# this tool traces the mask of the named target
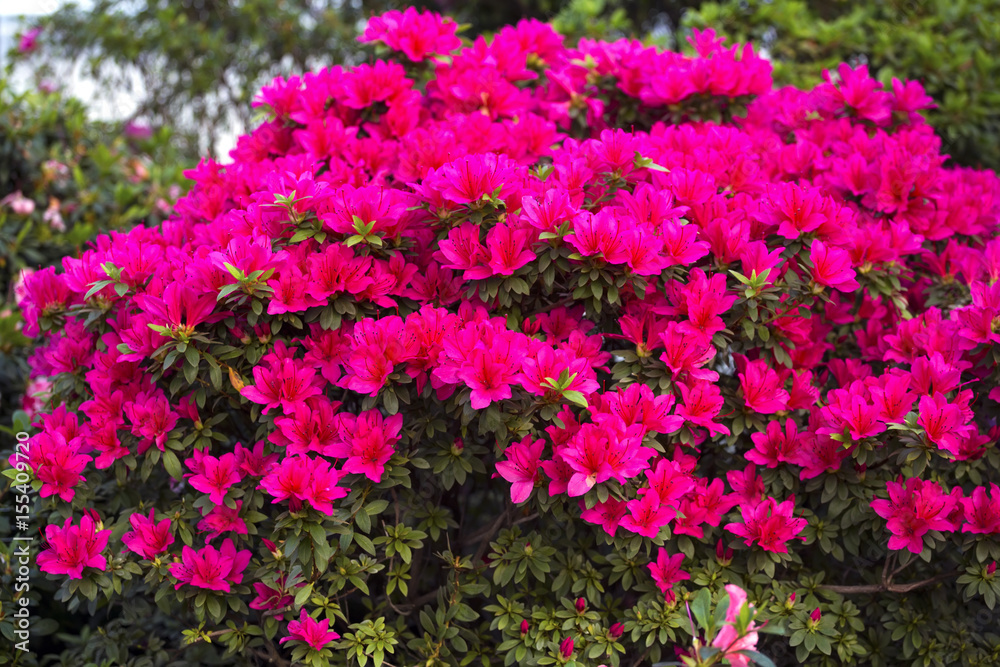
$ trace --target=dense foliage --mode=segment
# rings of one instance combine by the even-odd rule
[[[206,160],[188,173],[196,185],[161,226],[102,236],[89,250],[25,281],[25,333],[43,341],[31,372],[52,385],[23,458],[12,454],[7,477],[31,476],[47,543],[32,596],[48,596],[88,616],[89,629],[52,664],[161,664],[460,665],[641,665],[675,658],[678,647],[716,648],[752,626],[734,584],[746,590],[761,623],[785,633],[758,640],[778,664],[997,664],[1000,642],[990,623],[1000,589],[1000,494],[996,440],[1000,182],[992,172],[944,167],[939,140],[920,113],[933,104],[917,82],[875,82],[864,67],[842,66],[811,90],[772,89],[771,66],[748,47],[727,47],[709,31],[693,35],[691,57],[625,40],[568,45],[547,25],[527,20],[460,49],[454,23],[410,10],[373,19],[363,37],[395,52],[395,60],[328,68],[270,83],[254,103],[266,119],[222,163]],[[702,627],[731,624],[693,638],[687,601]]]
[[[817,84],[821,70],[835,68],[840,62],[867,63],[873,76],[887,85],[895,78],[919,80],[938,106],[927,110],[927,118],[943,141],[943,150],[960,164],[1000,169],[1000,91],[995,84],[1000,77],[1000,2],[996,0],[887,0],[883,2],[728,0],[717,3],[702,3],[695,12],[685,15],[685,25],[697,27],[711,26],[734,39],[750,40],[767,48],[775,63],[775,81],[803,87]]]
[[[0,424],[9,429],[13,410],[20,407],[28,372],[28,341],[20,332],[22,321],[16,306],[21,291],[22,273],[59,263],[63,257],[75,255],[99,233],[143,223],[155,224],[162,220],[180,193],[181,167],[176,165],[167,130],[152,134],[140,127],[127,128],[127,132],[117,132],[111,126],[93,121],[80,101],[46,89],[21,94],[12,90],[6,78],[0,77],[0,274]]]

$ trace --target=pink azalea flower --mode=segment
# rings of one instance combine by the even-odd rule
[[[329,629],[329,618],[321,622],[313,619],[303,607],[298,621],[289,621],[288,626],[289,636],[282,638],[279,643],[290,641],[302,641],[317,651],[322,649],[332,641],[340,638],[339,634]]]
[[[146,560],[151,560],[165,551],[174,541],[174,537],[171,531],[171,520],[167,517],[158,522],[154,518],[155,510],[151,508],[148,517],[134,513],[129,519],[133,531],[123,534],[122,540],[127,549],[139,555]]]
[[[508,445],[505,451],[506,460],[497,463],[496,468],[500,476],[511,483],[511,501],[515,503],[525,502],[529,497],[535,485],[540,479],[539,459],[546,443],[541,439],[533,440],[529,435],[519,442]]]
[[[741,611],[746,604],[747,595],[744,590],[735,585],[729,584],[724,587],[729,599],[723,626],[719,630],[711,645],[723,651],[723,659],[728,661],[732,667],[748,667],[751,663],[749,657],[738,652],[755,650],[758,642],[758,633],[754,630],[756,624],[751,622],[745,635],[740,636],[735,626]]]
[[[239,483],[242,479],[239,470],[236,455],[232,453],[227,453],[217,458],[213,456],[203,456],[198,463],[196,474],[189,477],[189,482],[193,488],[209,495],[209,499],[216,505],[222,505],[227,491],[232,485]],[[191,459],[185,463],[194,470],[194,463]]]
[[[252,553],[248,550],[238,550],[232,540],[225,540],[220,550],[208,544],[198,550],[184,545],[180,562],[169,564],[170,572],[178,581],[174,589],[179,589],[184,585],[229,593],[232,589],[232,585],[242,583],[244,572],[251,559]]]
[[[667,553],[666,549],[660,548],[657,552],[657,556],[654,562],[649,563],[649,568],[654,581],[662,592],[667,592],[676,583],[690,579],[690,574],[681,570],[680,568],[685,558],[684,554],[676,554],[672,556]]]
[[[61,527],[51,524],[46,527],[45,536],[48,547],[38,555],[37,562],[41,571],[50,574],[64,574],[73,579],[82,579],[84,570],[89,567],[105,571],[107,564],[106,558],[100,553],[106,548],[112,531],[108,529],[99,530],[98,525],[90,515],[84,515],[77,526],[72,525],[72,518],[67,518]]]

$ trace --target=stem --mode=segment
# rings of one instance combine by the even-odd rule
[[[568,305],[573,303],[576,301],[571,297],[567,297],[556,302],[547,305],[525,316],[526,319],[532,318],[540,314],[543,314],[559,307]]]
[[[838,586],[821,586],[820,588],[836,593],[845,594],[867,594],[883,592],[904,594],[920,588],[958,576],[961,572],[955,571],[938,575],[921,581],[904,584],[892,584],[890,580],[879,584]]]
[[[479,546],[473,559],[473,563],[482,559],[488,549],[490,541],[498,530],[508,521],[511,507],[507,507],[501,515],[489,528],[487,532],[482,538]]]
[[[492,536],[499,528],[502,523],[506,521],[509,510],[508,506],[492,524],[478,531],[461,542],[463,548],[468,547],[478,542],[484,538]]]
[[[648,647],[632,665],[631,667],[640,667],[651,651],[652,647]]]

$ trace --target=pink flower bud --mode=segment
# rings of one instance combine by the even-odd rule
[[[727,565],[732,561],[734,553],[732,549],[725,547],[723,540],[721,539],[717,542],[716,551],[716,556],[718,561],[722,564]]]
[[[540,331],[541,327],[541,322],[539,319],[531,320],[530,318],[526,318],[522,325],[522,329],[525,334],[532,335],[536,334]]]
[[[586,608],[586,601],[582,596],[576,600],[575,604],[575,608],[578,613],[583,613]]]
[[[792,592],[789,597],[789,602],[793,604],[795,603],[797,596],[795,592]]]
[[[273,557],[277,558],[279,553],[277,546],[274,542],[266,538],[262,540],[266,547],[272,555]]]
[[[997,564],[995,561],[990,563],[986,570],[987,576],[992,577],[995,573],[997,568]]]
[[[610,627],[608,633],[609,637],[613,639],[617,639],[623,635],[624,631],[624,627],[621,622],[617,622]]]
[[[821,612],[818,606],[810,615],[810,619],[815,623],[820,621],[821,616]]]
[[[92,508],[84,509],[84,515],[88,516],[92,519],[98,530],[103,530],[104,528],[103,522],[100,517],[96,509]]]
[[[560,654],[564,659],[568,659],[572,655],[574,648],[574,641],[572,637],[566,637],[560,645]]]
[[[520,632],[522,637],[527,635],[529,628],[529,624],[527,619],[523,619],[520,625]]]
[[[676,594],[672,589],[668,589],[665,593],[665,602],[667,606],[673,606],[676,602]]]

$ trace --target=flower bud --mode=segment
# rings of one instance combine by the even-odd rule
[[[997,563],[994,561],[989,564],[986,569],[986,573],[988,577],[992,577],[995,573],[997,569]]]
[[[453,448],[454,452],[459,453],[464,450],[464,442],[462,438],[456,437],[453,443]]]
[[[281,558],[281,553],[277,546],[274,542],[266,538],[262,540],[266,547],[274,558],[277,560]]]
[[[529,630],[529,624],[527,619],[523,619],[520,625],[520,632],[522,637],[526,636]]]
[[[617,639],[623,635],[624,631],[624,627],[622,623],[617,622],[609,628],[608,634],[611,639]]]
[[[95,508],[89,508],[84,510],[84,514],[90,517],[94,522],[97,530],[104,530],[104,524]]]
[[[560,645],[560,654],[564,659],[568,659],[572,655],[574,648],[574,641],[572,637],[566,637]]]
[[[731,548],[726,548],[722,539],[717,541],[716,552],[716,556],[719,563],[723,565],[728,565],[732,560],[734,553]]]
[[[810,614],[810,618],[814,623],[818,623],[821,617],[821,611],[819,607],[818,607]]]
[[[671,607],[675,605],[677,600],[677,597],[675,593],[672,589],[668,589],[665,593],[665,602],[668,607]]]
[[[586,608],[586,601],[582,596],[576,600],[575,604],[575,608],[578,613],[583,613]]]

